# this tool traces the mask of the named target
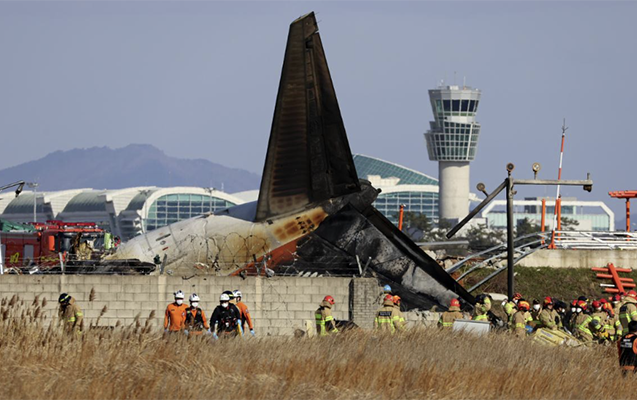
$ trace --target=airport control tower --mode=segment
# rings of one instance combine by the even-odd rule
[[[475,158],[480,130],[480,126],[475,119],[481,94],[479,90],[464,86],[452,86],[441,86],[436,89],[428,90],[435,121],[430,122],[430,129],[425,135],[430,160],[439,162],[439,218],[456,221],[465,217],[469,211],[469,194],[470,162]]]

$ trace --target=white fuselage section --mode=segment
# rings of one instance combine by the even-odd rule
[[[224,275],[231,273],[283,245],[306,235],[316,229],[328,214],[320,206],[304,210],[294,214],[256,223],[251,220],[252,210],[256,207],[256,203],[249,203],[212,214],[204,215],[175,223],[141,235],[119,246],[116,251],[109,259],[136,259],[147,262],[161,261],[164,267],[176,272],[181,270],[202,271]]]

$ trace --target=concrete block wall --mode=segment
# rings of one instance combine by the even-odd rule
[[[541,249],[530,255],[519,262],[516,266],[531,267],[573,268],[582,268],[603,267],[612,262],[616,267],[625,268],[637,268],[637,250],[583,250],[561,249],[553,250],[545,249]]]
[[[375,279],[348,278],[308,278],[288,277],[256,278],[200,276],[186,279],[180,277],[162,276],[63,275],[1,275],[0,280],[0,297],[10,298],[15,293],[28,304],[37,296],[42,300],[46,298],[47,304],[44,309],[49,321],[57,315],[57,300],[60,293],[65,292],[76,298],[84,313],[86,326],[96,321],[105,305],[108,311],[99,320],[99,326],[115,326],[118,321],[123,325],[132,324],[138,314],[143,325],[154,310],[151,324],[158,329],[162,327],[166,305],[173,301],[173,293],[181,289],[187,297],[192,293],[197,293],[201,299],[200,304],[208,318],[218,304],[219,295],[225,290],[240,290],[254,320],[257,335],[290,335],[297,329],[305,329],[305,320],[314,320],[314,312],[326,294],[332,295],[336,303],[333,309],[335,319],[346,320],[352,316],[360,327],[370,327],[378,305],[376,301],[380,289]],[[91,290],[95,293],[94,301],[89,301]]]

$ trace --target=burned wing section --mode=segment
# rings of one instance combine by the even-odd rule
[[[318,202],[359,191],[360,187],[341,115],[314,14],[314,12],[295,20],[290,27],[271,131],[259,196],[255,221],[259,221],[298,210],[311,203]]]
[[[434,260],[429,257],[373,207],[368,207],[362,213],[350,204],[337,213],[328,217],[315,232],[297,243],[293,262],[277,266],[277,274],[290,275],[301,273],[308,274],[315,272],[322,275],[355,275],[359,273],[356,257],[371,270],[381,282],[391,283],[392,287],[403,299],[403,304],[409,308],[429,309],[434,305],[445,308],[453,297],[461,297],[466,303],[474,304],[474,298],[459,284]]]

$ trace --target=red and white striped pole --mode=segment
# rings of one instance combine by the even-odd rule
[[[561,230],[561,195],[560,193],[561,185],[558,184],[557,187],[556,199],[554,207],[554,215],[552,227],[552,234],[551,243],[549,248],[555,249],[555,236],[556,226],[558,231]],[[563,158],[565,138],[565,133],[568,128],[565,125],[565,118],[564,120],[562,130],[561,146],[560,155],[558,174],[558,181],[561,180],[562,167],[563,163]]]

